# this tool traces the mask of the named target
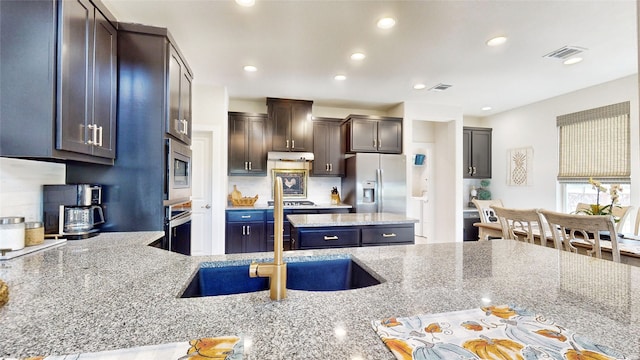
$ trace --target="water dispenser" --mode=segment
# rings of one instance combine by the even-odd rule
[[[362,200],[363,203],[375,203],[376,199],[375,198],[375,181],[368,180],[363,182],[362,187],[363,191]]]

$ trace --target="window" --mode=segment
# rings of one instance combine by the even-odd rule
[[[577,204],[581,202],[595,204],[597,193],[588,182],[590,177],[600,181],[604,184],[620,183],[623,189],[619,199],[619,205],[626,206],[630,204],[630,119],[629,115],[630,103],[625,102],[560,116],[556,119],[559,132],[559,167],[558,180],[561,184],[564,196],[563,203],[565,212],[575,211]],[[599,201],[602,205],[610,203],[609,195],[601,193]],[[632,229],[628,220],[624,225],[623,231],[628,232]]]

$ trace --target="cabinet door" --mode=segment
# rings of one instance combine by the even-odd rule
[[[319,176],[327,175],[329,172],[329,165],[330,161],[329,157],[330,143],[330,137],[329,124],[324,122],[314,122],[313,129],[314,159],[313,164],[312,175]]]
[[[471,153],[473,168],[473,177],[478,178],[491,178],[491,130],[483,131],[472,131],[472,153]]]
[[[93,155],[114,159],[116,155],[116,117],[117,95],[117,34],[116,30],[99,11],[95,11],[95,17],[94,85],[94,95],[93,125],[96,126],[96,139],[97,143],[93,147]]]
[[[246,223],[244,231],[245,231],[243,252],[259,252],[266,251],[265,227],[264,223]]]
[[[382,153],[395,153],[399,154],[402,153],[402,124],[400,121],[392,120],[380,120],[378,123],[378,142],[377,140],[378,151]]]
[[[245,175],[248,171],[248,166],[246,156],[248,146],[246,132],[246,126],[247,118],[241,115],[229,114],[228,131],[229,136],[228,143],[228,175]]]
[[[359,119],[353,119],[351,125],[351,132],[350,151],[355,152],[377,152],[377,121],[373,120]]]
[[[473,173],[471,151],[472,151],[471,140],[471,130],[464,129],[463,132],[463,178],[471,178]]]
[[[291,106],[287,103],[275,102],[270,102],[268,111],[269,115],[270,125],[272,133],[272,149],[275,151],[289,151],[291,146],[290,141]]]
[[[183,63],[182,68],[180,87],[180,117],[183,121],[182,132],[180,137],[186,144],[190,145],[191,143],[192,124],[191,103],[192,78]]]
[[[246,158],[248,162],[248,173],[252,175],[267,175],[267,150],[266,146],[267,142],[266,135],[266,117],[262,116],[249,116],[246,122],[247,142],[248,147],[247,148]]]
[[[184,65],[177,52],[172,46],[170,46],[169,55],[169,69],[168,88],[169,102],[167,124],[166,132],[183,141],[185,140],[187,131],[183,114],[181,110],[181,103],[182,99],[181,88],[182,90],[181,83],[183,80],[183,74],[186,72],[183,68]]]
[[[59,28],[61,33],[62,45],[60,51],[60,60],[58,86],[58,100],[57,145],[58,149],[91,154],[91,145],[87,144],[89,129],[87,128],[91,103],[93,85],[91,77],[91,55],[93,51],[93,21],[94,7],[88,0],[60,1],[61,13]],[[75,49],[72,51],[63,51],[63,49]]]
[[[227,223],[226,227],[225,242],[225,254],[242,253],[243,251],[243,239],[244,237],[243,232],[245,224],[240,222],[241,223]]]
[[[291,151],[313,151],[313,132],[312,128],[313,124],[311,120],[311,104],[304,102],[295,102],[291,104],[291,126],[290,124],[291,133],[290,137],[291,141],[290,148]]]

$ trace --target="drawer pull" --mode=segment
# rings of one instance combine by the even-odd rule
[[[337,240],[339,239],[338,236],[326,236],[325,234],[324,239],[326,241],[333,240]]]
[[[382,236],[386,238],[387,237],[395,237],[398,236],[394,233],[391,233],[389,234],[383,233]]]
[[[252,218],[251,217],[251,215],[242,215],[241,218],[246,219]]]

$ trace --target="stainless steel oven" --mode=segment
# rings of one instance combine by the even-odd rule
[[[166,139],[166,150],[167,160],[166,169],[167,173],[165,177],[165,204],[171,204],[189,199],[191,195],[192,172],[191,165],[191,149],[186,145],[178,141],[171,139]]]
[[[163,249],[180,253],[186,255],[190,255],[191,243],[191,223],[192,205],[191,201],[187,201],[181,203],[165,206],[165,217],[166,221],[165,228],[165,237],[162,246]]]

